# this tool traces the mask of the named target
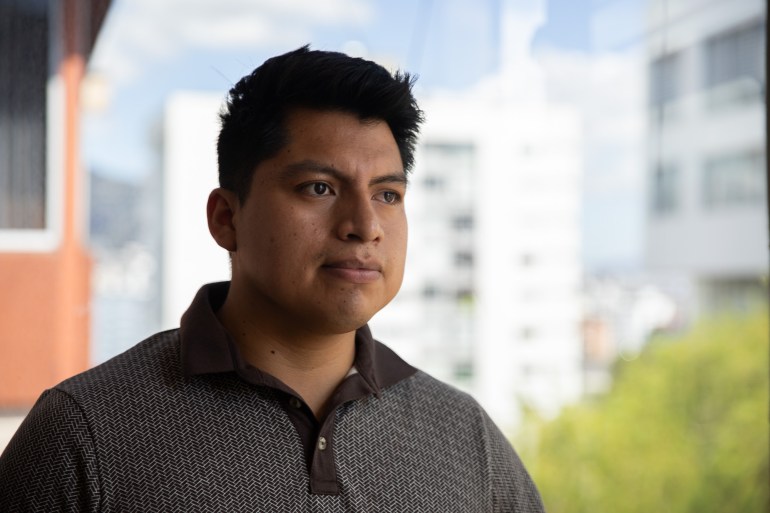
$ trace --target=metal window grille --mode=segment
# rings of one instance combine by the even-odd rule
[[[47,2],[33,1],[0,1],[0,229],[45,229],[46,193],[46,86],[48,74],[48,38],[49,26]]]

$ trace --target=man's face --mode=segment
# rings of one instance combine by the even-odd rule
[[[403,201],[406,190],[406,179],[398,147],[387,124],[382,121],[360,121],[356,116],[341,112],[297,109],[288,116],[285,124],[289,138],[288,144],[275,156],[259,164],[254,173],[248,198],[234,212],[233,219],[236,235],[236,250],[232,252],[234,285],[240,286],[250,301],[249,307],[260,319],[300,326],[304,330],[320,334],[348,333],[362,326],[394,297],[402,282],[406,249],[407,227]]]

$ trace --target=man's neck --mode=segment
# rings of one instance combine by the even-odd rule
[[[319,420],[325,416],[328,401],[353,364],[355,353],[355,332],[333,335],[320,335],[311,333],[297,326],[283,326],[278,323],[266,321],[258,315],[251,315],[236,306],[230,295],[216,314],[222,324],[235,341],[243,358],[251,365],[279,379],[298,393],[308,405]]]

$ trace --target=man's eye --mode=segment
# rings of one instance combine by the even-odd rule
[[[313,182],[303,186],[303,190],[312,195],[317,196],[322,196],[331,194],[331,187],[327,184],[323,182]]]
[[[398,203],[400,199],[400,195],[394,191],[383,191],[380,195],[381,199],[386,203],[392,204],[394,203]]]

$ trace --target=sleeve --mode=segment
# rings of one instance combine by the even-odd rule
[[[23,422],[0,457],[0,511],[27,512],[97,512],[99,508],[99,487],[96,455],[92,437],[85,416],[73,398],[60,390],[52,389],[44,392]]]
[[[509,442],[487,414],[482,411],[487,441],[487,454],[493,501],[493,511],[501,513],[544,513],[545,510],[539,493],[534,483],[519,457]]]

